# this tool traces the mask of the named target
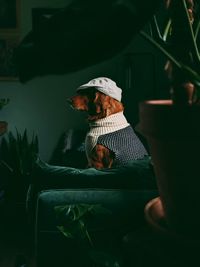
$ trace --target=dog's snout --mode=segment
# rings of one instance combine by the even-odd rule
[[[75,95],[67,99],[67,101],[73,109],[77,110],[86,111],[88,110],[87,105],[87,98],[88,97],[79,95]]]

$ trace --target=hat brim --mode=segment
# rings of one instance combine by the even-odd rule
[[[77,91],[89,88],[97,88],[97,86],[91,85],[90,85],[84,84],[86,85],[82,85],[75,90]]]

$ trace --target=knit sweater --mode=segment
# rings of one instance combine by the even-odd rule
[[[92,151],[94,147],[98,144],[100,144],[106,147],[114,153],[115,157],[114,161],[114,165],[125,165],[128,161],[138,159],[143,157],[148,154],[143,145],[126,119],[122,111],[118,113],[113,114],[105,118],[97,120],[91,123],[90,124],[90,129],[86,136],[85,144],[86,150],[86,154],[89,160]]]

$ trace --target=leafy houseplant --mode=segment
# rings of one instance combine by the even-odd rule
[[[141,31],[142,36],[144,37],[162,52],[168,59],[165,68],[172,83],[171,93],[173,102],[176,104],[195,104],[198,102],[200,95],[200,55],[198,43],[200,40],[200,33],[199,35],[200,27],[200,4],[199,0],[182,0],[178,1],[172,0],[165,0],[166,12],[165,11],[166,21],[160,25],[155,14],[150,23],[150,28],[151,34],[147,34],[145,31]]]
[[[83,203],[85,204],[81,204],[58,206],[55,207],[55,211],[57,216],[58,224],[58,228],[61,233],[69,240],[75,240],[77,249],[78,248],[82,250],[76,253],[76,257],[80,261],[80,265],[83,260],[79,255],[82,252],[87,261],[87,266],[97,267],[97,266],[101,267],[105,266],[110,267],[118,267],[122,266],[120,257],[118,252],[116,252],[115,247],[116,244],[112,244],[112,248],[107,244],[104,231],[102,233],[102,227],[94,224],[92,228],[91,224],[95,217],[108,215],[112,215],[110,211],[97,204],[93,205],[87,204]],[[103,240],[103,247],[99,241],[98,234],[101,238],[99,239]],[[74,263],[76,260],[74,258]]]
[[[145,136],[148,142],[154,165],[161,201],[163,206],[168,227],[177,232],[191,236],[200,234],[199,226],[200,222],[200,217],[197,211],[200,205],[199,196],[200,181],[199,172],[200,131],[199,116],[200,118],[200,106],[199,102],[200,94],[200,54],[199,50],[200,34],[200,23],[199,0],[170,0],[165,1],[166,13],[168,17],[163,34],[155,14],[151,22],[151,35],[143,31],[140,33],[167,57],[166,70],[171,83],[171,92],[172,100],[158,100],[146,101],[140,104],[140,122],[138,126],[139,131]]]
[[[0,169],[2,177],[5,182],[7,199],[11,200],[12,199],[16,201],[19,200],[25,200],[25,196],[27,188],[30,182],[30,176],[34,166],[34,164],[37,158],[39,148],[38,147],[38,138],[34,133],[30,141],[25,128],[23,134],[19,133],[16,129],[16,136],[10,131],[6,136],[2,138],[0,145]]]

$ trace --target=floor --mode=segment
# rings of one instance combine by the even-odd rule
[[[0,206],[0,214],[1,212],[0,221],[0,267],[21,267],[26,261],[28,267],[35,267],[34,258],[34,244],[33,231],[30,231],[30,227],[29,223],[25,220],[24,212],[22,212],[22,205],[17,205],[19,206],[13,205],[9,205],[7,206],[1,203]]]
[[[163,238],[159,236],[155,236],[155,234],[146,227],[145,227],[127,235],[124,240],[127,261],[124,267],[147,267],[151,266],[158,267],[187,267],[200,266],[200,259],[199,255],[200,241],[196,244],[190,243],[183,244],[178,241]],[[22,211],[19,207],[7,207],[5,209],[0,206],[1,215],[0,224],[0,267],[36,267],[34,253],[34,234]],[[197,266],[195,262],[198,262]]]
[[[18,243],[15,239],[13,242],[13,239],[7,240],[4,239],[3,241],[1,238],[0,245],[0,267],[22,267],[22,265],[26,263],[27,265],[27,267],[35,267],[34,258],[32,252],[30,251],[29,250],[27,246],[25,247],[24,245],[28,245],[24,243],[25,244],[22,246],[19,241]],[[20,240],[20,235],[19,238]]]
[[[196,242],[189,242],[186,240],[172,239],[169,237],[158,234],[153,231],[147,227],[146,227],[134,232],[130,233],[124,238],[126,248],[125,250],[127,255],[126,256],[127,261],[126,266],[131,267],[147,267],[151,266],[158,267],[193,267],[200,266],[200,259],[199,255],[200,241]]]

